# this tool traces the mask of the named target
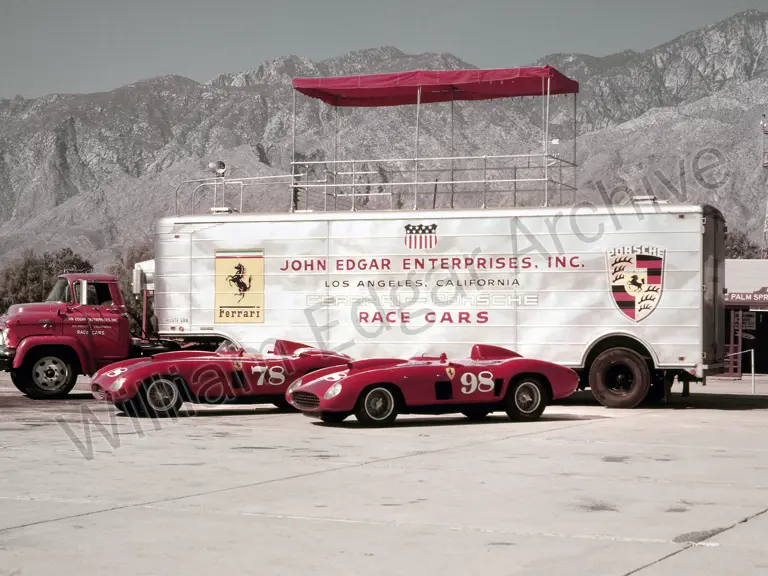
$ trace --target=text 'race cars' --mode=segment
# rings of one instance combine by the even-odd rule
[[[92,379],[91,389],[94,397],[111,402],[122,411],[153,416],[167,416],[176,414],[183,402],[214,404],[240,400],[257,403],[271,403],[281,408],[291,408],[285,399],[286,388],[297,378],[313,371],[333,366],[345,365],[352,359],[346,355],[284,340],[276,340],[273,350],[265,354],[253,353],[225,341],[215,352],[181,351],[162,353],[150,357],[130,359],[112,364],[99,371]]]
[[[526,358],[512,351],[500,347],[476,344],[469,358],[449,362],[445,353],[438,357],[421,356],[408,359],[382,358],[348,362],[344,365],[325,369],[301,378],[288,387],[286,398],[289,403],[309,416],[315,416],[326,422],[341,422],[353,413],[362,424],[382,426],[391,424],[400,413],[433,414],[461,413],[473,420],[480,420],[495,411],[504,411],[513,420],[530,421],[537,420],[551,401],[569,396],[577,389],[579,378],[576,372],[566,367],[550,362]]]

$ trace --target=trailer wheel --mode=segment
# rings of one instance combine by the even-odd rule
[[[590,388],[594,397],[604,406],[611,408],[634,408],[646,398],[650,389],[652,373],[648,364],[642,356],[633,350],[626,348],[614,348],[601,353],[591,365],[589,373]]]

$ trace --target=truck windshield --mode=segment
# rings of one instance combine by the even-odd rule
[[[70,302],[70,293],[68,280],[64,278],[59,278],[44,301],[47,302]]]

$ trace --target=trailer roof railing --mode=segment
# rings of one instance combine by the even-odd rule
[[[481,70],[422,71],[327,78],[294,78],[293,86],[292,159],[289,174],[227,179],[221,176],[184,182],[176,190],[176,214],[195,214],[207,195],[212,213],[242,212],[247,208],[243,197],[247,189],[256,189],[256,196],[250,203],[257,210],[266,197],[284,196],[286,211],[368,210],[372,209],[485,208],[505,206],[562,205],[564,201],[574,202],[577,188],[576,140],[578,83],[549,66],[528,68]],[[541,149],[525,154],[460,156],[454,153],[453,128],[454,102],[526,97],[542,96],[542,126]],[[338,107],[376,107],[415,105],[414,155],[409,158],[373,159],[338,159]],[[331,159],[296,160],[296,93],[320,100],[334,107],[334,128]],[[451,103],[450,152],[442,157],[420,157],[420,108],[427,104]],[[571,95],[573,99],[573,126],[572,149],[566,152],[559,145],[559,140],[550,138],[550,100],[553,95]],[[186,190],[186,201],[179,201],[182,188]]]

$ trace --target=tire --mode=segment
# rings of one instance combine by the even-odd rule
[[[380,427],[390,425],[396,419],[398,411],[397,398],[395,394],[388,386],[376,385],[364,391],[359,398],[354,412],[357,420],[363,425]]]
[[[338,412],[336,413],[328,413],[324,414],[319,418],[325,423],[340,423],[344,421],[349,415],[348,413]]]
[[[482,408],[471,407],[473,408],[468,408],[461,412],[464,416],[473,421],[480,421],[485,419],[490,414],[490,410]]]
[[[504,398],[504,408],[509,418],[515,421],[536,421],[541,417],[546,407],[548,394],[546,385],[538,378],[534,376],[526,376],[511,383]]]
[[[76,384],[77,378],[77,372],[75,364],[70,355],[57,350],[50,351],[42,350],[32,350],[25,358],[20,368],[12,378],[14,385],[21,391],[33,399],[58,399],[66,397]]]
[[[646,360],[639,354],[633,350],[625,348],[614,348],[601,353],[591,365],[589,373],[590,388],[595,399],[604,406],[610,408],[630,409],[639,405],[647,396],[651,387],[652,372]]]
[[[178,416],[181,407],[184,401],[181,384],[178,379],[168,376],[160,376],[144,382],[140,390],[141,412],[151,417],[158,418]]]

